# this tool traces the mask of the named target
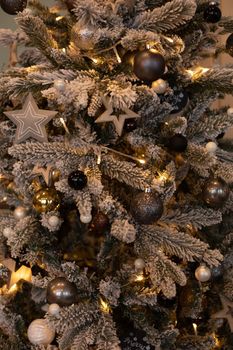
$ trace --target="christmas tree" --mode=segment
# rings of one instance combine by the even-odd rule
[[[0,0],[0,6],[5,13],[15,16],[19,30],[0,29],[0,44],[9,47],[9,64],[0,74],[0,245],[1,249],[0,282],[0,349],[25,350],[29,349],[70,350],[192,350],[233,349],[233,194],[231,190],[233,181],[233,145],[222,136],[233,124],[233,107],[214,108],[214,102],[233,92],[233,65],[204,67],[203,58],[216,58],[224,51],[233,57],[233,19],[222,16],[219,3],[202,0],[63,0],[48,8],[36,0]],[[220,44],[219,36],[229,33],[225,46]]]

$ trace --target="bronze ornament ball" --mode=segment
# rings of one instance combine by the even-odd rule
[[[39,213],[43,213],[53,211],[55,211],[59,209],[61,200],[59,195],[57,191],[53,188],[44,188],[36,192],[33,198],[33,206],[35,210]]]
[[[64,277],[58,277],[49,282],[47,289],[47,300],[49,304],[57,304],[60,306],[69,306],[76,302],[77,300],[77,294],[78,292],[75,284],[69,281]]]
[[[135,74],[139,79],[144,81],[147,82],[152,82],[160,78],[164,74],[166,66],[164,57],[159,53],[150,51],[151,50],[143,50],[145,51],[140,51],[136,53],[135,58],[134,56],[133,70]]]
[[[27,0],[0,0],[0,6],[4,12],[5,11],[8,14],[12,15],[16,15],[18,12],[22,12],[27,6]]]
[[[205,185],[203,192],[203,198],[206,204],[213,208],[220,208],[224,205],[227,200],[229,196],[230,191],[228,186],[226,182],[223,180],[219,178],[214,178],[216,179],[209,180]]]
[[[153,192],[142,192],[133,197],[133,198],[131,202],[131,206],[130,209],[131,213],[137,223],[138,222],[139,224],[148,225],[152,224],[156,221],[162,216],[163,212],[163,203],[161,199],[157,193]]]

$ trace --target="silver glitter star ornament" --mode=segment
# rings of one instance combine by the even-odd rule
[[[95,123],[99,123],[112,122],[114,125],[116,129],[117,134],[120,136],[122,135],[124,124],[126,119],[139,118],[140,118],[140,115],[139,115],[133,111],[127,108],[122,109],[123,112],[118,116],[113,114],[113,107],[109,97],[103,97],[102,100],[104,105],[106,109],[106,111],[98,117],[95,121]]]
[[[14,143],[20,143],[30,138],[35,139],[40,142],[48,142],[45,126],[58,112],[56,111],[52,111],[39,109],[34,98],[31,93],[27,97],[23,106],[22,110],[17,110],[5,112],[4,113],[17,127],[15,139]]]

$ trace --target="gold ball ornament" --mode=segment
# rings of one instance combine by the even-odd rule
[[[202,282],[206,282],[210,280],[211,276],[211,271],[207,266],[203,264],[204,265],[200,265],[195,271],[195,276],[198,281]]]
[[[152,89],[158,94],[164,94],[166,92],[168,85],[168,84],[165,80],[161,79],[159,79],[155,81],[152,84]]]
[[[28,336],[29,341],[34,345],[42,345],[46,346],[50,344],[54,340],[55,336],[55,330],[49,327],[48,322],[44,319],[35,319],[29,326],[27,334]]]
[[[52,211],[56,211],[59,209],[61,200],[59,195],[55,189],[53,188],[45,188],[40,190],[34,195],[33,202],[33,206],[36,211],[40,213],[48,212]]]
[[[71,34],[71,39],[79,49],[87,51],[92,50],[94,47],[95,42],[94,38],[96,30],[96,28],[95,27],[80,20],[73,26]]]
[[[61,173],[60,170],[56,169],[55,169],[53,170],[52,171],[52,179],[55,183],[56,182],[60,180]]]

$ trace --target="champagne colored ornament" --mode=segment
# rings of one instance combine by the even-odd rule
[[[142,192],[134,196],[131,202],[131,213],[135,220],[139,223],[145,225],[149,225],[153,223],[159,219],[162,216],[163,212],[163,203],[161,199],[157,193],[153,192]]]
[[[216,143],[211,141],[207,143],[205,147],[206,149],[209,153],[214,154],[216,151],[218,147]]]
[[[60,310],[60,306],[58,304],[54,303],[50,305],[49,306],[48,313],[53,316],[57,316],[59,314]]]
[[[50,327],[45,319],[35,319],[29,326],[28,331],[27,333],[29,341],[34,345],[42,345],[46,346],[50,344],[54,340],[55,336],[55,330]]]
[[[8,239],[9,238],[13,236],[14,232],[10,227],[5,227],[3,231],[3,236]]]
[[[166,92],[168,85],[168,84],[165,80],[161,79],[159,79],[155,81],[152,84],[152,89],[158,94],[162,94]]]
[[[135,75],[140,79],[147,82],[152,82],[160,78],[164,74],[166,66],[165,61],[163,57],[160,53],[153,52],[148,50],[144,50],[137,53],[134,58],[134,65],[133,67]]]
[[[59,195],[55,189],[51,188],[44,188],[46,189],[42,189],[35,193],[33,200],[33,205],[35,209],[38,213],[48,212],[51,211],[55,211],[59,209],[61,200]]]
[[[49,216],[48,222],[50,226],[54,228],[58,226],[60,222],[60,220],[58,216],[54,215],[50,217]]]
[[[80,215],[80,221],[85,224],[89,224],[92,220],[92,215],[91,214],[88,214],[84,215]]]
[[[55,303],[59,305],[60,306],[67,306],[71,305],[76,302],[77,302],[77,294],[78,292],[75,284],[68,281],[66,278],[62,277],[58,277],[49,282],[47,289],[47,299],[48,303],[52,304]]]
[[[203,192],[203,198],[206,204],[207,204],[211,207],[216,208],[220,208],[224,205],[227,200],[228,199],[230,190],[226,182],[219,178],[215,178],[217,179],[208,180],[204,187]]]
[[[143,259],[139,258],[135,260],[134,263],[135,269],[139,271],[144,269],[145,267],[145,261]]]
[[[27,213],[27,209],[25,207],[21,206],[20,206],[16,208],[15,207],[14,214],[15,219],[20,220],[26,217]]]
[[[80,20],[73,26],[71,34],[71,39],[79,49],[86,51],[93,50],[95,42],[94,37],[95,37],[96,29],[95,27],[89,24],[86,24],[85,21]]]
[[[233,116],[233,108],[231,107],[229,108],[228,108],[227,112],[228,116]]]
[[[4,11],[8,14],[12,15],[16,15],[17,13],[22,11],[26,8],[27,4],[27,0],[0,0],[0,5],[3,10]]]
[[[198,281],[202,282],[206,282],[210,280],[211,276],[211,271],[207,266],[203,264],[204,265],[200,265],[195,271],[195,276]]]

